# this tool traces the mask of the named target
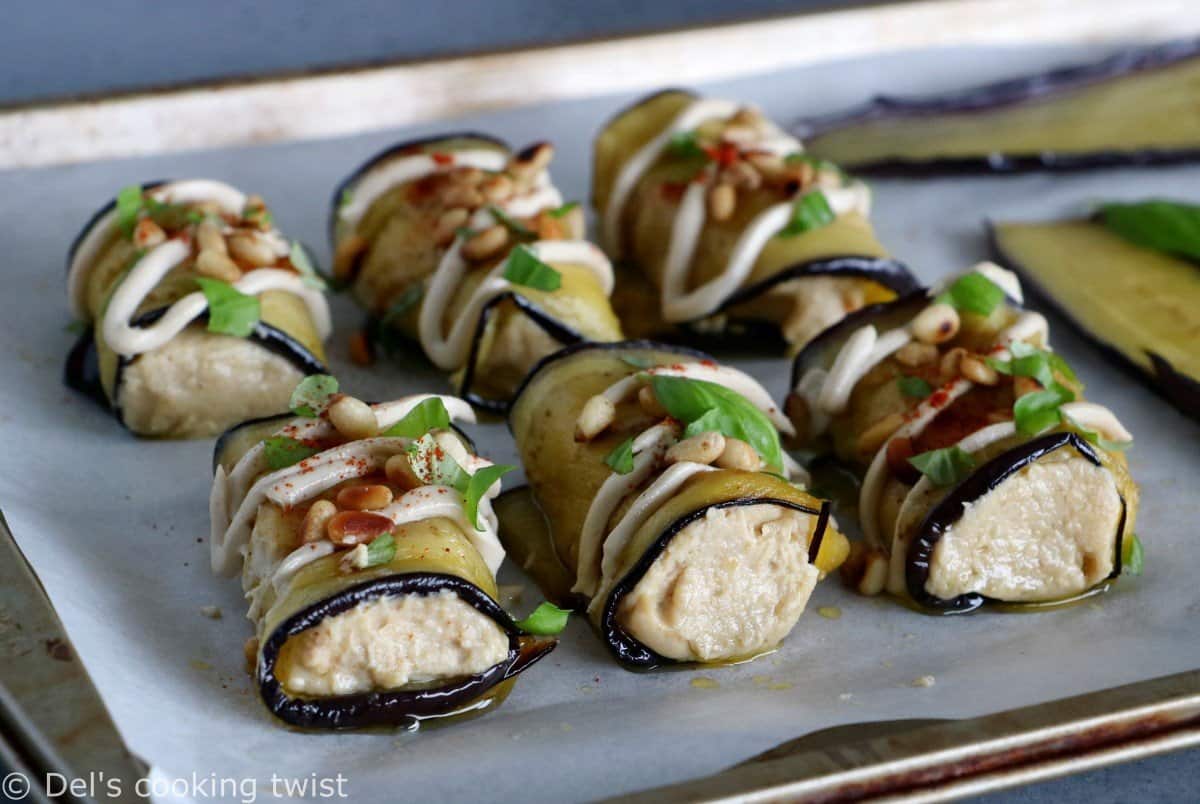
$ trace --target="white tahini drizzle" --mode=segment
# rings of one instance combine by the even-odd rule
[[[718,173],[710,167],[687,186],[672,225],[661,290],[662,316],[669,322],[687,321],[711,314],[744,283],[766,244],[787,226],[792,216],[795,198],[774,205],[762,211],[746,226],[732,250],[728,264],[716,277],[691,291],[687,290],[689,272],[703,229],[707,213],[705,197]],[[610,254],[620,256],[622,251],[621,223],[624,209],[638,183],[669,145],[673,136],[693,129],[708,119],[732,117],[740,106],[727,100],[701,99],[690,104],[661,132],[625,162],[615,178],[602,223],[602,237]],[[835,214],[840,215],[857,212],[867,216],[870,206],[870,192],[864,183],[853,182],[845,186],[824,186],[818,176],[818,184],[797,195],[822,191]],[[802,143],[766,121],[766,130],[758,140],[737,142],[743,150],[767,152],[781,157],[804,151]]]

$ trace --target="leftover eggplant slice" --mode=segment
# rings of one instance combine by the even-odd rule
[[[1200,265],[1134,244],[1118,236],[1095,219],[1032,223],[989,223],[989,239],[996,260],[1020,274],[1035,292],[1073,324],[1082,333],[1125,366],[1132,368],[1168,401],[1193,418],[1200,417],[1200,350],[1196,345],[1200,324]]]
[[[1151,165],[1200,160],[1200,112],[1193,101],[1200,91],[1200,38],[1126,51],[1095,63],[1063,68],[938,96],[915,99],[880,96],[861,107],[826,117],[801,121],[795,129],[807,139],[812,153],[858,172],[879,175],[910,175],[1037,170],[1069,170],[1124,165]]]
[[[817,581],[844,561],[850,545],[829,520],[829,506],[792,481],[804,472],[780,450],[777,428],[791,429],[764,389],[750,377],[685,348],[642,341],[570,346],[539,363],[516,396],[508,418],[530,486],[509,493],[498,505],[502,542],[551,600],[584,610],[617,661],[633,670],[679,663],[737,661],[773,650],[795,626]]]
[[[395,144],[367,162],[344,181],[335,192],[330,219],[335,279],[348,285],[357,302],[368,311],[367,337],[386,352],[405,342],[415,342],[435,365],[451,374],[459,395],[481,408],[501,412],[527,371],[541,358],[570,343],[619,339],[622,331],[609,302],[614,275],[607,257],[584,238],[584,219],[579,205],[566,203],[547,174],[554,148],[541,142],[514,154],[504,142],[480,134],[460,133]]]
[[[1135,526],[1139,494],[1122,451],[1133,439],[1110,410],[1082,399],[1082,384],[1062,358],[1051,350],[1046,318],[1021,307],[1022,292],[1016,276],[996,265],[983,263],[939,288],[859,311],[817,338],[796,357],[787,410],[797,432],[797,444],[838,460],[861,478],[855,512],[862,533],[843,569],[843,579],[866,595],[887,592],[932,613],[964,613],[990,603],[1024,607],[1063,603],[1100,589],[1121,573],[1121,553]]]
[[[609,254],[626,264],[613,301],[629,335],[792,352],[847,312],[872,303],[887,301],[918,286],[904,265],[889,257],[868,223],[870,195],[867,185],[849,178],[833,164],[810,158],[801,144],[755,110],[729,101],[701,98],[688,91],[670,90],[649,96],[617,115],[602,130],[595,144],[593,203],[600,217],[602,241]]]
[[[456,719],[483,713],[503,702],[518,675],[550,651],[556,642],[527,636],[498,603],[495,573],[504,558],[491,501],[499,491],[498,477],[488,489],[469,490],[468,479],[491,466],[453,426],[441,426],[427,416],[429,404],[444,409],[446,419],[474,420],[471,408],[461,399],[423,395],[362,407],[375,417],[377,436],[345,435],[332,423],[345,421],[327,410],[318,418],[268,417],[235,427],[217,441],[211,509],[213,570],[224,575],[240,572],[256,634],[248,646],[262,700],[272,714],[291,725],[314,729],[343,729],[376,726],[415,727],[428,720]],[[422,433],[416,431],[432,420],[436,425]],[[388,435],[397,425],[406,435]]]
[[[195,438],[213,436],[238,421],[285,410],[292,389],[303,376],[324,372],[323,342],[330,332],[329,309],[307,252],[277,231],[263,202],[228,185],[210,180],[185,180],[128,187],[93,216],[72,245],[67,259],[68,291],[74,314],[83,329],[65,364],[64,383],[104,404],[135,435],[162,438]]]

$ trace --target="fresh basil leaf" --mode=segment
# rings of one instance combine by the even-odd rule
[[[386,533],[377,537],[367,545],[367,567],[377,566],[389,563],[394,559],[397,550],[394,537],[391,533]]]
[[[341,192],[338,203],[339,209],[349,205],[353,200],[353,193],[349,188],[345,188]]]
[[[466,519],[478,530],[483,530],[478,521],[478,507],[487,491],[505,474],[514,470],[515,466],[503,465],[492,465],[481,468],[470,476],[464,498],[464,510]]]
[[[429,432],[450,428],[450,416],[442,399],[438,397],[430,397],[421,401],[400,420],[381,434],[386,437],[399,437],[416,439]]]
[[[935,486],[944,487],[954,485],[969,475],[975,466],[975,461],[971,454],[956,446],[928,451],[909,458],[909,463],[929,479]]]
[[[264,456],[270,470],[277,470],[291,466],[319,452],[317,448],[312,448],[297,440],[286,436],[273,436],[264,440]]]
[[[555,209],[550,211],[549,214],[552,218],[559,219],[564,217],[580,206],[579,202],[573,201],[564,204]]]
[[[930,383],[922,378],[913,376],[902,376],[897,381],[901,392],[906,396],[918,398],[925,398],[932,394],[933,389]]]
[[[329,375],[317,374],[304,377],[294,389],[289,402],[289,407],[295,414],[308,418],[317,418],[329,403],[331,399],[339,390],[339,384],[336,378]]]
[[[561,286],[561,275],[557,270],[543,262],[526,245],[518,245],[512,250],[507,259],[503,273],[503,277],[512,283],[548,292],[557,291]]]
[[[183,228],[192,222],[191,218],[194,211],[183,205],[162,202],[150,196],[145,196],[144,201],[144,208],[151,219],[165,230],[175,230]]]
[[[723,424],[723,413],[717,409],[714,408],[707,411],[697,419],[687,424],[684,435],[685,439],[707,432],[721,432]]]
[[[1175,202],[1164,200],[1152,200],[1138,203],[1115,203],[1100,205],[1099,216],[1104,226],[1120,237],[1136,245],[1193,260],[1200,260],[1200,205]]]
[[[131,185],[122,188],[118,193],[116,199],[116,224],[126,236],[132,236],[139,215],[143,207],[143,191],[140,185]]]
[[[307,251],[299,241],[293,241],[289,255],[290,262],[300,275],[303,283],[308,286],[323,291],[327,289],[328,285],[313,264]]]
[[[705,427],[746,442],[752,446],[770,467],[782,471],[783,461],[778,431],[764,413],[740,394],[716,383],[667,375],[653,375],[651,381],[655,394],[670,416],[688,425],[700,420],[714,410],[704,422]]]
[[[708,155],[703,148],[699,145],[697,132],[693,130],[677,132],[671,136],[667,146],[667,152],[673,157],[686,160],[707,159]]]
[[[509,215],[502,209],[494,205],[489,207],[489,211],[497,221],[519,239],[531,240],[536,238],[536,234],[527,227]]]
[[[1074,371],[1065,360],[1058,354],[1054,352],[1047,352],[1051,369],[1061,375],[1068,381],[1072,383],[1078,383],[1078,377]]]
[[[198,210],[189,210],[185,216],[187,223],[198,224],[205,220],[206,215]]]
[[[1144,569],[1144,548],[1136,533],[1129,533],[1122,538],[1122,574],[1127,573],[1137,576],[1142,574]]]
[[[1030,436],[1036,435],[1057,425],[1062,419],[1060,408],[1063,403],[1073,401],[1075,396],[1071,390],[1053,381],[1050,386],[1042,390],[1032,392],[1018,398],[1013,405],[1013,415],[1017,431],[1023,435]]]
[[[560,608],[548,602],[543,602],[526,618],[516,621],[515,625],[526,634],[548,636],[560,634],[568,622],[571,611]]]
[[[246,206],[242,213],[242,218],[261,227],[269,227],[273,226],[273,215],[267,207],[263,206]]]
[[[1089,429],[1065,412],[1062,417],[1088,441],[1104,450],[1112,452],[1117,451],[1125,451],[1133,446],[1133,441],[1115,441],[1104,438],[1099,432]]]
[[[827,225],[833,222],[836,216],[823,192],[817,190],[802,195],[794,202],[792,217],[790,221],[778,235],[782,237],[793,237]]]
[[[605,458],[605,463],[618,474],[625,475],[633,471],[634,465],[633,439],[631,436],[613,449]]]
[[[198,276],[197,281],[208,303],[208,331],[238,337],[247,337],[253,332],[260,319],[261,307],[259,298],[241,293],[228,282]]]
[[[415,474],[424,484],[444,486],[454,489],[465,496],[468,490],[471,476],[444,450],[431,433],[427,433],[407,448]]]
[[[1004,290],[979,272],[972,272],[959,277],[938,297],[937,301],[949,304],[959,310],[973,313],[983,316],[990,315],[1005,298]]]

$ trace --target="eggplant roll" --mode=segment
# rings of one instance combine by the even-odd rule
[[[450,459],[469,476],[491,465],[474,454],[469,441],[454,428],[431,430],[419,438],[390,436],[387,431],[431,397],[426,394],[372,406],[350,399],[368,424],[346,425],[345,416],[323,414],[321,418],[272,417],[249,422],[227,432],[217,443],[211,506],[213,570],[222,575],[240,573],[256,635],[252,642],[256,679],[264,703],[274,715],[296,726],[329,729],[385,725],[412,727],[425,719],[458,717],[491,709],[507,696],[516,675],[553,648],[554,642],[528,639],[497,602],[495,574],[504,557],[490,500],[499,492],[498,480],[479,497],[473,523],[463,493],[430,477],[421,468]],[[470,405],[454,397],[439,397],[452,418],[473,421]],[[280,460],[280,443],[298,451]]]
[[[802,121],[796,129],[807,138],[812,152],[861,173],[910,175],[1047,169],[1056,170],[1193,161],[1200,157],[1200,114],[1193,100],[1200,91],[1200,38],[1127,51],[1104,60],[921,99],[878,97],[861,107],[828,117]]]
[[[508,419],[530,484],[522,499],[500,502],[501,536],[516,561],[532,573],[545,592],[565,604],[583,607],[616,659],[629,668],[649,668],[673,662],[723,662],[749,658],[775,648],[796,624],[818,580],[843,561],[850,545],[829,520],[829,506],[789,480],[803,473],[779,448],[776,428],[791,429],[764,389],[750,377],[697,353],[647,342],[570,346],[539,364],[516,397]]]
[[[632,337],[657,336],[684,325],[694,336],[735,337],[761,347],[765,342],[795,350],[848,312],[914,289],[917,285],[903,265],[888,257],[869,224],[870,193],[865,184],[850,179],[833,164],[810,159],[799,141],[785,133],[755,110],[729,101],[699,98],[689,92],[673,90],[652,95],[618,115],[601,132],[595,145],[593,202],[600,216],[602,238],[608,253],[637,267],[636,276],[621,282],[613,300]]]
[[[145,437],[194,438],[214,436],[240,420],[286,411],[291,390],[304,375],[324,372],[323,342],[331,331],[329,309],[320,284],[300,246],[287,241],[273,225],[263,201],[215,180],[184,180],[130,187],[96,213],[74,242],[68,257],[68,293],[75,317],[84,330],[66,363],[65,382],[104,403],[131,432]]]
[[[1082,386],[1065,362],[1049,348],[1046,318],[1020,308],[1021,288],[1013,273],[983,262],[937,293],[922,293],[859,311],[817,338],[797,357],[787,409],[804,446],[830,452],[861,475],[857,514],[863,537],[842,574],[865,595],[886,591],[931,610],[949,613],[971,611],[988,601],[1016,604],[1046,604],[1081,596],[1120,574],[1123,542],[1132,538],[1139,495],[1121,450],[1132,438],[1110,410],[1081,399]]]
[[[553,149],[548,143],[535,144],[514,155],[504,143],[482,135],[456,134],[393,146],[365,163],[337,188],[331,220],[335,276],[349,284],[357,301],[370,312],[375,342],[399,335],[417,341],[432,363],[452,374],[461,395],[480,407],[502,409],[530,367],[563,345],[586,340],[609,341],[621,338],[620,326],[608,301],[613,288],[612,266],[602,252],[584,239],[584,218],[578,204],[566,204],[548,175]]]
[[[1200,267],[1188,260],[1141,246],[1120,237],[1096,219],[1022,223],[997,223],[988,225],[993,254],[1000,263],[1020,274],[1037,294],[1059,310],[1083,334],[1150,383],[1152,387],[1187,415],[1200,418],[1200,350],[1195,347],[1200,327]]]

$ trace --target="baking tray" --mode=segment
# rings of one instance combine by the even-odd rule
[[[207,501],[211,444],[136,441],[105,414],[59,384],[61,364],[71,340],[62,282],[65,247],[96,205],[123,185],[148,178],[210,175],[265,194],[285,232],[322,249],[330,188],[360,161],[399,138],[458,128],[483,129],[520,143],[549,137],[559,148],[553,174],[567,196],[586,198],[590,141],[604,118],[664,77],[668,65],[650,58],[641,84],[588,84],[580,93],[621,90],[615,94],[476,112],[442,104],[440,121],[336,139],[173,153],[0,172],[8,279],[0,300],[2,418],[6,448],[0,455],[0,504],[129,745],[167,777],[257,780],[259,796],[271,793],[271,774],[293,779],[344,775],[354,800],[392,800],[400,794],[445,800],[579,800],[633,793],[711,776],[805,734],[824,734],[718,777],[649,795],[691,800],[722,795],[840,798],[887,794],[923,798],[963,794],[1195,742],[1196,674],[1168,677],[1200,668],[1200,604],[1194,583],[1200,429],[1101,358],[1053,316],[1052,339],[1089,385],[1089,395],[1114,409],[1138,439],[1130,460],[1145,495],[1138,529],[1147,550],[1147,573],[1073,609],[1034,614],[931,618],[823,582],[796,631],[779,652],[742,666],[644,675],[619,670],[581,621],[571,623],[557,652],[524,677],[503,708],[472,723],[422,732],[310,735],[282,728],[263,711],[242,668],[241,644],[249,632],[236,582],[212,577],[207,570]],[[841,14],[922,14],[939,5],[970,46],[883,53],[890,46],[937,44],[940,27],[912,28],[908,39],[883,29],[828,61],[810,64],[752,62],[772,73],[721,80],[713,73],[697,89],[758,103],[782,122],[855,104],[876,92],[934,91],[1106,54],[1119,42],[1183,33],[1189,18],[1169,16],[1174,3],[1146,3],[1146,16],[1109,29],[1081,17],[1072,37],[1060,3],[1042,3],[1066,46],[993,47],[977,26],[1029,2],[976,4],[978,17],[958,17],[968,4],[948,1]],[[1194,194],[1200,167],[874,183],[879,237],[929,282],[985,256],[982,219],[1063,216],[1097,199]],[[361,318],[345,298],[336,300],[331,362],[347,388],[369,399],[445,388],[443,377],[416,358],[365,370],[347,364],[344,339]],[[669,45],[706,44],[675,54],[701,53],[708,70],[756,47],[745,35],[822,30],[832,15],[710,31],[666,36]],[[88,137],[107,155],[139,151],[101,127],[38,146],[39,163],[74,161]],[[302,122],[312,117],[298,88],[329,76],[225,88],[234,106],[242,90],[265,93]],[[109,103],[184,102],[170,93],[0,115],[1,135],[17,116],[100,114]],[[515,449],[501,424],[473,428],[483,453],[513,463]],[[735,360],[782,395],[789,366],[781,358]],[[628,59],[625,44],[594,44],[588,73],[606,73],[605,58]],[[538,593],[509,566],[501,583],[524,589],[516,608],[532,608]],[[196,140],[163,138],[151,116],[149,141],[169,151]],[[975,718],[1017,708],[1002,718],[945,725],[895,721]],[[221,143],[226,114],[196,122]],[[3,164],[23,165],[19,149],[0,136]],[[207,604],[221,607],[219,621],[200,615]],[[536,52],[509,79],[542,62]],[[1061,700],[1129,684],[1133,686],[1072,701]],[[816,607],[836,607],[839,619],[818,616]],[[912,685],[926,674],[937,679],[933,688]],[[862,723],[883,724],[831,732],[822,730]]]

